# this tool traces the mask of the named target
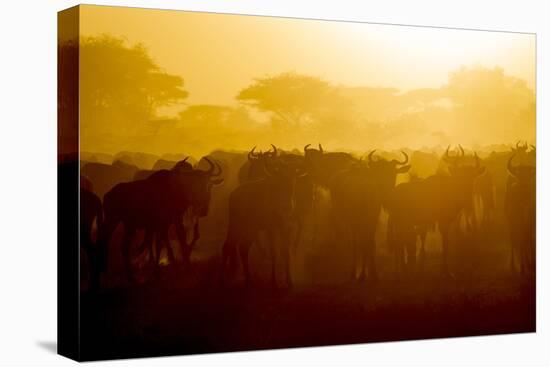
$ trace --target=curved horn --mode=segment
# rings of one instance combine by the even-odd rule
[[[371,151],[368,156],[368,161],[370,164],[373,160],[373,156],[376,151],[376,149],[375,149]]]
[[[530,146],[532,150],[532,151],[536,151],[536,149],[535,145],[531,144],[530,145]]]
[[[308,144],[304,146],[304,153],[306,153],[308,149],[308,147],[312,144]]]
[[[186,162],[188,160],[189,156],[186,156],[182,162]]]
[[[273,157],[276,157],[278,152],[276,146],[273,144],[271,144],[271,145],[273,149],[273,151],[271,153]]]
[[[516,169],[513,165],[512,162],[515,156],[515,153],[513,153],[510,157],[507,163],[507,169],[510,175],[511,175],[514,177],[516,177],[517,173],[516,174]]]
[[[477,152],[474,152],[475,163],[475,167],[478,168],[480,167],[480,159],[477,154]]]
[[[409,158],[406,152],[402,150],[401,153],[404,155],[405,159],[405,160],[401,162],[396,159],[393,159],[392,162],[398,165],[406,165],[408,163],[409,159]]]
[[[520,145],[521,141],[519,139],[516,143],[516,149],[517,151],[520,147]]]
[[[458,158],[459,158],[458,154],[455,156],[451,156],[449,155],[450,145],[449,145],[446,150],[442,158],[443,160],[444,161],[455,166],[458,165]]]
[[[319,150],[322,154],[323,153],[323,149],[321,144],[320,143],[318,144]]]
[[[221,167],[217,161],[215,159],[214,162],[218,171],[214,174],[213,172],[212,175],[213,177],[217,177],[221,175],[223,171]]]
[[[528,145],[527,141],[525,141],[523,147],[522,146],[523,150],[527,151],[526,150],[528,149]]]
[[[212,175],[212,174],[214,170],[215,166],[210,159],[207,158],[209,157],[203,157],[204,160],[208,163],[210,167],[206,172],[207,174]]]
[[[460,153],[460,157],[464,157],[465,153],[463,148],[459,143],[458,147],[459,145]]]
[[[247,157],[248,157],[249,160],[251,160],[255,158],[257,158],[257,154],[254,153],[256,148],[256,146],[254,146],[250,152],[249,152]]]

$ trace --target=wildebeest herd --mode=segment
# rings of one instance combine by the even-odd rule
[[[241,268],[246,287],[255,284],[249,265],[249,252],[254,244],[264,249],[262,254],[269,258],[271,283],[277,284],[277,272],[283,273],[285,286],[292,286],[292,249],[305,241],[317,241],[324,234],[331,246],[349,249],[347,269],[350,281],[378,280],[377,235],[385,234],[384,242],[393,258],[392,272],[397,276],[410,277],[423,270],[427,232],[439,232],[442,252],[440,264],[443,275],[453,277],[448,258],[451,228],[465,238],[486,231],[500,211],[504,216],[508,233],[510,267],[514,270],[518,264],[521,275],[535,275],[535,147],[519,142],[510,150],[501,152],[486,152],[482,160],[475,151],[466,153],[462,146],[439,153],[404,150],[393,153],[372,150],[362,156],[344,152],[326,152],[320,144],[315,148],[308,144],[300,151],[283,151],[274,145],[266,152],[257,151],[256,146],[247,153],[216,151],[202,159],[193,166],[188,158],[178,161],[159,160],[147,170],[118,160],[111,164],[81,161],[80,222],[81,245],[90,271],[90,290],[101,288],[102,273],[107,269],[112,248],[120,248],[124,274],[129,282],[136,282],[136,274],[143,266],[154,270],[147,276],[154,277],[161,265],[163,248],[169,265],[187,267],[200,238],[200,222],[210,219],[209,228],[226,236],[216,247],[220,258],[215,282],[221,286]],[[327,217],[320,230],[316,214],[324,204]],[[113,240],[114,234],[120,223],[123,229],[122,241]],[[171,237],[175,237],[179,246],[172,248]]]

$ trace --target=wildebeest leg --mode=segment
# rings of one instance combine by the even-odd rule
[[[271,260],[271,285],[275,287],[277,286],[276,279],[276,259],[275,242],[274,244],[275,237],[274,233],[272,231],[268,231],[266,236]]]
[[[444,223],[439,223],[439,228],[441,233],[442,241],[442,249],[443,255],[442,270],[444,274],[444,275],[449,276],[451,275],[449,271],[448,262],[449,230],[449,223],[442,222]]]
[[[178,240],[180,248],[180,252],[182,257],[183,266],[186,266],[189,262],[190,255],[191,251],[190,245],[187,244],[187,237],[185,228],[181,220],[178,220],[175,225],[176,233]]]
[[[125,225],[124,236],[121,251],[122,249],[122,255],[126,274],[129,281],[133,283],[134,275],[132,269],[130,251],[131,244],[135,234],[136,230],[135,228]]]
[[[283,229],[281,237],[282,237],[281,245],[284,257],[285,275],[286,279],[286,283],[288,287],[292,287],[292,283],[290,267],[290,232],[292,228],[288,227]]]
[[[365,249],[366,253],[365,255],[369,274],[369,278],[373,281],[378,281],[378,274],[376,264],[376,245],[375,234],[376,226],[367,231],[367,240]]]
[[[159,236],[160,238],[160,242],[162,246],[166,248],[167,255],[170,265],[174,265],[175,263],[175,259],[173,251],[170,243],[168,237],[168,228],[163,228],[160,232]]]
[[[356,281],[357,263],[358,263],[357,259],[358,255],[356,238],[355,237],[353,228],[350,228],[349,233],[349,237],[352,248],[352,255],[350,273],[350,281]]]
[[[294,236],[294,239],[291,246],[294,249],[296,249],[301,241],[302,233],[302,229],[304,224],[302,220],[301,219],[297,219],[296,224],[296,228]]]
[[[511,230],[510,241],[510,268],[512,272],[515,272],[515,245],[516,247],[514,234]]]
[[[195,218],[195,222],[193,230],[193,237],[191,242],[189,245],[190,249],[192,249],[197,241],[200,239],[199,223],[199,219],[197,218]]]
[[[416,234],[412,234],[407,237],[406,247],[407,265],[407,271],[411,274],[415,273],[416,265]]]
[[[102,226],[99,229],[98,244],[98,253],[95,266],[97,266],[100,271],[105,271],[107,267],[107,262],[109,247],[110,240],[115,230],[119,223],[119,220],[108,217],[104,221]]]
[[[251,279],[249,267],[249,261],[248,257],[249,251],[250,248],[252,243],[248,240],[244,241],[239,247],[239,251],[245,279],[245,284],[247,287],[251,286]]]
[[[145,251],[143,250],[147,249],[149,253],[149,263],[154,265],[155,258],[153,250],[153,245],[152,247],[153,241],[154,231],[150,229],[146,229],[143,242],[140,247],[140,252]]]
[[[222,256],[221,260],[220,273],[219,281],[220,287],[224,285],[226,270],[229,261],[235,251],[235,239],[231,236],[231,232],[229,232],[225,241],[222,247]]]
[[[425,259],[426,255],[425,246],[427,234],[427,228],[423,226],[419,227],[420,244],[419,259],[419,268],[420,272],[423,272],[425,263]]]
[[[368,253],[368,247],[371,245],[369,241],[371,239],[361,235],[360,236],[361,232],[360,228],[355,228],[355,234],[353,239],[356,247],[359,248],[359,260],[358,262],[360,267],[358,281],[361,282],[366,279],[366,268],[369,267],[369,273],[370,271],[370,259],[368,259],[369,254]],[[364,240],[360,243],[359,243],[362,238]]]

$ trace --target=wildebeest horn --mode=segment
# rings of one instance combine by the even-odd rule
[[[515,153],[513,153],[510,157],[507,163],[507,169],[510,174],[515,177],[517,176],[516,169],[517,168],[513,167],[512,162],[515,156]]]
[[[526,151],[528,148],[528,144],[525,140],[523,147],[524,150]]]
[[[478,168],[480,167],[480,160],[477,154],[477,152],[474,152],[475,163],[475,167]]]
[[[257,154],[254,153],[256,148],[256,146],[254,146],[250,152],[248,154],[248,159],[251,160],[255,158],[257,158]]]
[[[459,145],[460,153],[461,153],[460,157],[464,157],[465,153],[463,148],[459,143],[458,147]]]
[[[396,159],[393,159],[392,162],[397,165],[404,165],[408,163],[409,159],[409,158],[406,152],[405,151],[401,151],[405,158],[405,160],[401,162]]]
[[[318,144],[319,150],[322,154],[323,153],[323,149],[321,144],[320,143]]]
[[[446,150],[444,154],[444,157],[446,158],[450,157],[449,156],[450,145],[449,145]]]
[[[273,149],[272,153],[271,151],[272,156],[276,157],[277,155],[277,149],[275,145],[273,144],[271,144],[271,145]]]
[[[207,174],[212,175],[212,174],[214,170],[215,166],[212,162],[211,160],[206,157],[202,158],[208,163],[210,167],[206,172]]]
[[[458,157],[459,159],[458,153],[456,156],[452,157],[449,155],[450,145],[449,145],[446,150],[444,154],[443,159],[444,161],[455,166],[458,165]]]
[[[308,144],[304,146],[304,153],[306,153],[308,149],[308,147],[312,144]]]
[[[532,151],[536,151],[536,149],[535,145],[531,144],[530,145],[530,146],[532,150]]]
[[[516,149],[519,149],[520,148],[520,144],[521,142],[519,139],[516,143]]]
[[[373,160],[373,156],[376,151],[376,149],[375,149],[371,151],[368,156],[368,161],[370,164]]]
[[[186,156],[182,162],[186,162],[188,160],[189,156]]]

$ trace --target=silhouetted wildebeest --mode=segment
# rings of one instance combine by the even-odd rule
[[[103,264],[98,243],[94,243],[93,238],[93,225],[95,220],[96,224],[97,234],[102,227],[103,219],[103,211],[101,201],[97,195],[81,185],[80,194],[80,245],[86,253],[88,258],[90,270],[90,288],[95,291],[99,286],[99,278],[100,270]],[[81,184],[84,182],[86,187],[88,184],[85,179],[81,178]],[[95,239],[99,238],[98,234]]]
[[[480,166],[479,159],[475,154],[475,165],[471,166],[460,165],[460,161],[464,156],[463,150],[455,156],[451,158],[448,147],[442,159],[449,164],[449,175],[437,174],[426,178],[397,185],[391,193],[388,205],[388,242],[395,252],[396,270],[403,269],[408,264],[412,269],[416,263],[416,237],[420,234],[421,244],[421,261],[425,256],[425,240],[428,228],[434,228],[437,222],[442,239],[443,257],[442,270],[448,275],[448,255],[449,229],[452,223],[463,209],[471,209],[473,197],[473,186],[474,180],[485,172],[485,168]],[[408,258],[405,262],[405,250]]]
[[[352,280],[356,279],[357,264],[360,268],[359,280],[365,279],[365,271],[367,267],[369,275],[373,280],[377,280],[375,234],[382,205],[385,201],[390,191],[394,188],[398,174],[406,173],[411,167],[408,163],[408,155],[403,151],[404,161],[392,160],[387,160],[383,158],[373,159],[375,149],[369,153],[367,163],[361,162],[356,164],[348,169],[336,174],[331,185],[332,207],[332,216],[337,229],[335,233],[341,242],[343,230],[347,230],[352,247],[352,266],[350,275]]]
[[[515,255],[519,258],[519,267],[522,274],[535,271],[536,204],[536,167],[530,165],[522,164],[514,166],[513,161],[516,155],[515,151],[507,162],[507,169],[510,175],[510,179],[507,188],[505,208],[510,233],[511,249],[510,265],[513,271],[515,268]]]
[[[141,169],[151,169],[156,161],[160,158],[157,155],[140,152],[121,151],[114,156],[113,160],[117,160],[121,161],[130,165],[134,165]]]
[[[151,249],[154,234],[161,235],[159,242],[168,248],[166,235],[170,226],[175,224],[184,262],[188,261],[190,250],[186,243],[185,229],[182,224],[183,215],[190,208],[196,216],[207,216],[212,187],[221,183],[224,180],[215,178],[222,174],[220,167],[205,157],[204,160],[211,166],[207,171],[197,170],[186,171],[175,169],[158,171],[147,179],[118,184],[105,195],[104,202],[105,219],[102,234],[103,245],[107,246],[109,239],[119,223],[124,223],[124,238],[122,246],[122,253],[126,272],[129,279],[133,278],[131,266],[130,246],[135,233],[139,229],[145,229],[145,246]],[[150,251],[157,267],[158,261]]]
[[[280,162],[288,167],[293,166],[298,169],[304,170],[304,156],[297,154],[284,152],[280,153],[276,146],[271,144],[273,150],[266,152],[255,153],[255,147],[247,154],[247,161],[243,164],[239,170],[239,182],[241,183],[256,179],[263,178],[266,176],[266,165],[274,165],[276,161]],[[296,245],[301,241],[302,233],[307,216],[311,214],[313,203],[313,183],[310,175],[302,175],[296,178],[295,189],[295,204],[293,214],[293,221],[295,225],[295,231],[293,244]]]
[[[294,205],[295,182],[297,177],[303,174],[302,169],[293,165],[277,161],[272,164],[265,165],[266,174],[264,178],[246,182],[238,186],[231,194],[229,198],[229,221],[226,239],[223,245],[220,280],[223,284],[226,269],[229,259],[239,253],[245,277],[246,285],[250,285],[251,280],[248,255],[251,245],[257,241],[260,232],[266,232],[272,264],[271,275],[272,284],[276,285],[276,260],[277,256],[275,241],[280,240],[280,250],[283,254],[286,279],[288,286],[292,284],[290,272],[289,255],[289,235]]]
[[[495,204],[495,187],[492,175],[490,171],[486,169],[484,174],[477,177],[474,181],[474,186],[473,191],[479,218],[479,226],[485,231],[489,230],[489,226],[493,221],[496,207]]]
[[[327,187],[329,186],[333,176],[340,171],[348,168],[353,164],[358,162],[358,160],[348,153],[342,152],[326,152],[325,153],[320,143],[317,148],[319,149],[309,148],[310,144],[309,144],[304,147],[304,157],[305,167],[307,171],[311,176],[315,183]]]
[[[156,258],[153,256],[152,241],[148,243],[144,242],[141,247],[143,248],[149,244],[149,252],[152,259],[155,259],[157,266],[160,259],[160,255],[163,247],[166,248],[169,261],[171,264],[175,263],[175,258],[169,242],[168,228],[165,228],[165,233],[156,233],[152,234],[145,232],[145,238],[152,238],[153,235],[156,240]],[[193,245],[197,242],[200,236],[199,229],[198,216],[194,215],[193,211],[188,209],[188,214],[189,214],[193,223],[193,238],[191,242],[188,246],[184,246],[184,248],[192,249]],[[137,171],[135,176],[134,181],[147,179],[155,175],[163,176],[166,169],[161,169],[159,170],[141,170]],[[192,164],[188,162],[189,156],[176,163],[169,169],[173,171],[188,172],[193,170]],[[179,237],[179,241],[184,240]],[[183,215],[181,220],[183,223]],[[153,177],[154,180],[157,177]],[[148,229],[149,232],[152,229]]]
[[[507,170],[507,163],[512,154],[515,154],[514,162],[522,164],[532,165],[536,165],[534,150],[528,151],[528,143],[521,144],[519,140],[510,151],[491,152],[484,160],[484,164],[492,177],[495,195],[494,196],[495,200],[494,204],[496,212],[504,212],[504,208],[506,200],[507,187],[515,180],[512,178]]]
[[[276,148],[272,143],[272,151],[256,153],[255,152],[256,147],[253,147],[251,151],[247,155],[247,160],[240,168],[238,174],[239,183],[244,183],[244,182],[264,177],[265,175],[265,168],[266,162],[269,163],[268,161],[276,159],[278,153]]]
[[[169,170],[173,168],[178,162],[177,161],[173,161],[162,159],[160,159],[156,161],[152,169],[155,170],[167,169]]]
[[[101,163],[89,163],[83,166],[81,170],[81,174],[87,177],[93,183],[94,191],[100,198],[104,197],[105,193],[112,189],[116,184],[124,182],[129,182],[133,180],[135,173],[139,170],[136,166],[127,164],[117,160],[110,165]]]
[[[158,165],[158,167],[165,166],[169,166],[169,168],[154,168],[150,170],[145,169],[139,170],[135,173],[133,180],[143,180],[149,178],[151,175],[160,170],[172,170],[172,169],[185,171],[193,169],[193,166],[187,161],[189,157],[186,157],[185,159],[179,162],[174,162],[174,164],[166,163],[162,163]],[[162,162],[168,162],[167,160]],[[157,167],[156,163],[154,167]],[[157,163],[161,161],[159,160]]]

